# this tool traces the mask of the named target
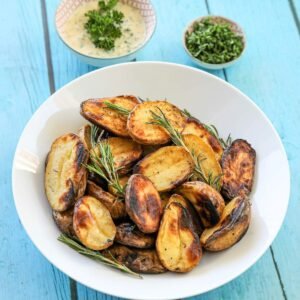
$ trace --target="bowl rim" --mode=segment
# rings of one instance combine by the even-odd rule
[[[57,6],[54,17],[54,21],[56,32],[59,38],[67,48],[72,51],[79,55],[89,59],[101,60],[106,61],[125,58],[137,52],[146,46],[153,36],[156,31],[157,27],[157,13],[155,7],[152,2],[152,0],[148,0],[152,7],[152,9],[154,13],[154,26],[152,31],[148,38],[144,39],[143,43],[141,43],[138,47],[127,53],[123,55],[111,57],[101,58],[102,57],[97,57],[85,54],[71,47],[64,39],[61,35],[59,30],[57,26],[57,15],[61,5],[64,0],[61,0]]]
[[[245,52],[245,51],[247,47],[247,41],[245,32],[241,26],[236,22],[226,17],[224,17],[220,15],[206,15],[195,18],[186,25],[182,35],[182,40],[183,46],[186,52],[190,57],[194,61],[200,65],[201,65],[208,68],[215,69],[221,69],[225,67],[230,66],[239,60]],[[211,19],[218,18],[223,20],[227,23],[234,25],[238,28],[241,33],[241,35],[243,43],[243,48],[239,56],[234,59],[224,63],[216,64],[208,63],[199,59],[192,55],[192,54],[187,47],[186,42],[186,35],[189,30],[194,24],[203,20],[207,18],[213,18]]]

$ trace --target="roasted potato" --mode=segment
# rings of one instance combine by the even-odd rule
[[[127,215],[124,201],[119,201],[116,196],[113,195],[107,192],[93,182],[88,180],[87,185],[87,195],[89,195],[95,198],[101,202],[103,204],[104,204],[109,211],[113,219],[118,219],[123,218]]]
[[[73,207],[63,212],[53,211],[52,214],[53,218],[57,226],[60,230],[63,233],[69,236],[76,236],[73,227],[73,215],[74,211]]]
[[[122,114],[119,112],[110,108],[108,108],[105,102],[109,102],[113,104],[117,105],[128,110],[132,110],[140,101],[134,96],[126,95],[124,96],[119,96],[110,98],[90,99],[85,101],[81,103],[81,110],[80,112],[82,116],[92,123],[98,126],[102,127],[108,131],[118,136],[129,137],[127,129],[127,116]]]
[[[116,227],[112,219],[108,209],[100,201],[93,197],[89,196],[84,196],[77,201],[75,205],[73,219],[73,227],[76,235],[82,244],[91,249],[96,250],[100,250],[108,248],[112,244],[116,234]]]
[[[161,193],[160,194],[160,195],[162,206],[163,211],[167,205],[172,194],[170,193],[172,192],[163,192]]]
[[[223,149],[222,146],[217,138],[208,131],[202,123],[197,120],[193,118],[189,118],[186,122],[186,125],[182,133],[183,134],[190,134],[195,135],[199,137],[205,142],[209,145],[210,145],[214,152],[218,161],[220,161],[221,158],[223,153]]]
[[[91,125],[87,124],[83,126],[78,130],[78,135],[81,140],[85,146],[86,148],[86,149],[90,150],[92,148],[91,141]]]
[[[192,182],[187,182],[180,186],[177,190],[177,192],[190,201],[193,205],[200,216],[202,223],[206,228],[211,227],[218,223],[220,219],[225,206],[225,202],[220,193],[215,190],[214,188],[203,182],[197,181],[190,181]]]
[[[209,145],[205,142],[199,137],[191,134],[186,134],[188,135],[183,135],[183,139],[186,146],[190,151],[192,153],[197,157],[198,157],[204,174],[207,178],[211,175],[213,178],[220,177],[222,174],[222,170],[213,150],[210,145]],[[194,176],[197,176],[196,172]]]
[[[120,263],[124,264],[130,269],[135,272],[142,273],[154,274],[163,273],[167,271],[165,267],[161,263],[156,253],[155,249],[131,249],[125,246],[119,245],[115,245],[101,252],[103,255],[111,259],[111,255]]]
[[[209,251],[219,251],[224,250],[232,246],[240,240],[244,235],[247,231],[249,226],[251,215],[251,210],[250,203],[248,198],[244,196],[237,196],[226,205],[219,223],[209,229],[205,229],[201,236],[201,243],[204,248]]]
[[[157,150],[163,146],[161,145],[142,145],[143,153],[142,157],[143,156],[144,157],[151,153],[155,152]]]
[[[144,102],[136,106],[131,112],[128,118],[127,124],[127,128],[130,135],[134,140],[141,144],[150,145],[165,144],[170,141],[170,136],[166,130],[160,126],[156,125],[149,124],[153,119],[151,112],[160,113],[160,109],[164,113],[166,117],[174,128],[180,132],[184,129],[185,123],[185,118],[180,110],[175,106],[165,101],[151,101],[147,102]]]
[[[46,195],[49,202],[53,210],[60,211],[64,211],[71,207],[79,197],[83,196],[85,189],[87,176],[87,172],[83,164],[87,163],[88,156],[88,152],[78,136],[70,133],[57,138],[52,144],[51,149],[47,157],[44,182]]]
[[[161,148],[145,157],[145,158],[139,161],[133,169],[133,173],[142,174],[150,179],[153,183],[156,189],[160,192],[168,191],[173,189],[177,186],[188,179],[193,172],[194,167],[194,163],[192,159],[190,154],[182,147],[176,146],[167,146]]]
[[[223,155],[221,164],[223,172],[223,184],[221,192],[227,200],[233,199],[235,197],[239,195],[250,195],[252,188],[254,179],[256,156],[256,152],[247,141],[241,139],[237,139],[232,143],[230,147],[226,149]]]
[[[159,230],[156,242],[156,249],[161,262],[168,270],[175,272],[187,272],[193,269],[200,262],[202,255],[202,250],[198,236],[194,231],[190,216],[185,208],[179,203],[174,201],[166,206]]]
[[[162,210],[160,197],[152,182],[146,177],[139,174],[135,174],[130,177],[126,189],[125,198],[126,210],[128,214],[131,219],[143,233],[152,233],[157,231],[159,227]]]
[[[120,185],[123,189],[125,187],[130,177],[131,176],[123,176],[125,177],[120,177],[119,180]],[[110,185],[108,185],[108,192],[115,196],[118,196],[117,190],[112,186]]]
[[[122,223],[117,226],[117,232],[115,238],[115,242],[117,242],[126,246],[129,246],[137,248],[150,248],[154,246],[155,244],[155,236],[145,234],[139,230],[138,229],[135,224],[129,223]]]

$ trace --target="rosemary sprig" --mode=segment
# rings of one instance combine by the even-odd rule
[[[79,253],[92,259],[103,263],[109,266],[139,278],[143,277],[139,274],[132,271],[127,267],[123,264],[119,263],[111,253],[110,252],[111,258],[111,259],[108,258],[102,255],[100,252],[89,249],[84,246],[80,244],[75,240],[71,238],[64,234],[62,234],[58,237],[58,241],[59,241],[67,245],[71,248]]]
[[[110,109],[114,110],[126,116],[128,116],[130,114],[130,110],[127,109],[120,106],[107,101],[104,102],[106,106]]]
[[[94,125],[91,125],[91,141],[90,141],[93,148],[95,147],[98,142],[99,134],[99,127]]]
[[[213,135],[220,143],[223,149],[225,149],[229,147],[231,145],[232,141],[232,139],[230,133],[225,141],[223,138],[221,138],[217,129],[213,124],[209,125],[203,124],[203,125],[209,133]]]
[[[185,116],[189,118],[193,118],[194,120],[194,118],[191,114],[187,109],[183,109],[182,112]]]

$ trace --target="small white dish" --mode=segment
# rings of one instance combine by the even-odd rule
[[[183,46],[186,52],[195,64],[203,68],[212,70],[216,70],[230,67],[238,61],[239,61],[243,54],[244,54],[246,47],[246,39],[245,34],[241,27],[235,22],[227,18],[220,16],[204,16],[198,18],[194,20],[188,25],[184,31],[183,36],[182,43],[183,41]],[[213,64],[204,62],[199,59],[194,57],[188,49],[186,45],[186,37],[187,33],[191,33],[193,30],[194,24],[200,22],[206,18],[210,18],[211,21],[215,23],[224,23],[229,24],[231,29],[238,35],[242,37],[243,44],[244,46],[242,51],[238,57],[231,61],[225,63],[219,64]]]
[[[118,0],[121,2],[134,8],[139,10],[144,20],[146,28],[146,33],[143,41],[138,48],[133,49],[132,51],[123,55],[114,57],[106,58],[102,58],[90,56],[80,52],[71,47],[65,40],[62,33],[63,27],[65,23],[80,6],[85,4],[92,0],[62,0],[57,9],[55,18],[55,22],[56,28],[58,35],[64,44],[81,60],[86,63],[97,67],[101,67],[119,63],[132,61],[136,59],[137,55],[144,47],[150,40],[154,33],[156,28],[156,15],[154,7],[150,0]]]
[[[266,251],[279,231],[285,216],[288,204],[290,188],[290,178],[288,162],[284,148],[276,131],[263,112],[245,95],[233,86],[214,76],[194,68],[169,63],[155,62],[137,62],[112,66],[97,70],[76,79],[59,90],[43,103],[27,124],[19,140],[13,164],[12,184],[15,203],[20,220],[34,244],[51,263],[72,278],[98,291],[123,298],[136,299],[180,299],[209,291],[226,283],[240,275],[254,264]],[[143,280],[137,279],[103,265],[81,255],[58,241],[59,232],[52,218],[52,212],[44,193],[44,164],[47,154],[54,139],[63,134],[70,132],[76,133],[79,127],[88,122],[79,115],[80,103],[85,99],[117,95],[131,94],[150,99],[167,99],[181,108],[185,108],[196,117],[208,124],[214,124],[219,130],[221,136],[226,137],[230,132],[233,138],[242,138],[247,140],[257,152],[257,160],[255,182],[251,196],[252,206],[252,218],[248,232],[239,243],[227,250],[219,253],[205,253],[202,261],[194,270],[185,274],[170,273],[151,275],[143,275]]]

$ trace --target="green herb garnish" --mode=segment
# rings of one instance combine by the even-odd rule
[[[97,48],[102,48],[105,50],[110,50],[114,48],[116,39],[120,38],[122,34],[121,30],[121,26],[125,15],[121,12],[114,9],[119,0],[110,0],[108,1],[99,1],[98,4],[99,8],[96,10],[91,10],[85,14],[88,18],[87,22],[85,23],[84,27],[89,35],[90,39]]]
[[[118,112],[123,115],[128,116],[130,114],[130,110],[127,109],[113,103],[107,101],[103,102],[105,103],[106,107]]]
[[[212,64],[220,64],[228,62],[233,60],[239,56],[243,50],[244,46],[242,37],[236,34],[231,28],[229,24],[223,23],[214,23],[212,19],[208,17],[202,21],[195,23],[195,24],[191,33],[187,33],[186,38],[186,44],[187,48],[194,57],[204,62]]]

